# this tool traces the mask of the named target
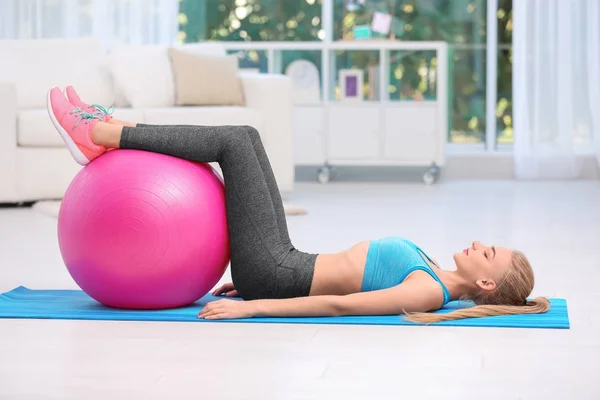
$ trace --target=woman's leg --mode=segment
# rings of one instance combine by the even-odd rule
[[[254,127],[248,126],[241,126],[241,128],[246,130],[250,138],[258,159],[264,178],[266,181],[275,213],[279,234],[282,242],[286,243],[293,248],[289,235],[283,203],[281,197],[271,165],[259,133]],[[119,121],[115,124],[122,124],[125,126],[135,126],[141,128],[168,129],[182,127],[191,127],[188,125],[168,125],[134,124],[123,121]]]
[[[260,159],[267,156],[257,131],[252,128],[237,126],[218,126],[122,127],[98,122],[92,133],[92,140],[99,145],[156,152],[199,162],[218,162],[223,172],[226,191],[227,215],[231,246],[231,271],[235,287],[243,298],[273,298],[307,296],[310,290],[316,255],[299,252],[290,245],[287,228],[283,231],[277,217],[277,207],[282,207],[280,197],[276,195],[274,203],[272,194],[279,192],[270,168],[264,174]]]

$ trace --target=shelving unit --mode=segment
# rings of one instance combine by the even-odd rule
[[[295,104],[294,109],[294,135],[298,144],[299,164],[322,164],[316,178],[323,183],[330,181],[332,167],[336,165],[393,166],[424,166],[423,181],[428,184],[434,183],[439,175],[439,168],[445,164],[444,150],[448,131],[448,75],[447,45],[443,42],[405,42],[385,40],[370,40],[365,41],[311,42],[225,42],[225,47],[229,52],[254,50],[265,52],[267,57],[267,73],[284,73],[282,66],[282,54],[286,51],[315,51],[321,54],[320,100],[313,103]],[[434,70],[435,94],[434,99],[414,100],[396,100],[390,98],[390,56],[402,52],[416,52],[420,51],[433,52],[436,61]],[[370,52],[378,56],[377,72],[378,78],[377,99],[358,101],[341,101],[336,98],[337,74],[336,58],[341,51],[352,52]],[[314,147],[320,147],[322,156],[316,157]]]

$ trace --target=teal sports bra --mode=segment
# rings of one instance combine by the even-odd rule
[[[448,303],[451,298],[448,290],[423,257],[423,255],[431,262],[435,264],[432,259],[415,244],[405,239],[397,237],[388,237],[377,240],[371,241],[368,251],[361,291],[365,292],[389,288],[397,285],[403,282],[406,277],[412,272],[416,270],[422,270],[426,272],[436,280],[442,287],[444,299],[444,304]]]

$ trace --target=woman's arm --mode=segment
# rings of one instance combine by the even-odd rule
[[[428,284],[418,280],[410,280],[391,288],[368,292],[363,292],[340,296],[321,296],[274,300],[256,300],[254,306],[255,315],[270,316],[330,316],[353,315],[396,315],[406,312],[423,312],[438,308],[443,302],[443,296],[440,288],[436,291],[427,290]]]
[[[200,312],[199,317],[208,319],[241,318],[257,316],[288,317],[315,316],[368,315],[396,315],[408,312],[422,312],[429,311],[439,308],[443,302],[443,296],[440,288],[433,283],[425,282],[421,280],[409,280],[392,288],[369,292],[364,292],[340,296],[332,296],[328,295],[285,299],[241,301],[223,300],[210,303]]]

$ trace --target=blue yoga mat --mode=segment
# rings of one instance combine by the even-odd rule
[[[336,317],[254,318],[230,320],[215,320],[209,321],[197,318],[197,314],[206,303],[220,298],[208,294],[193,305],[176,309],[149,311],[123,310],[106,307],[100,304],[81,291],[75,290],[33,290],[23,287],[19,287],[0,296],[0,318],[61,319],[84,320],[168,321],[193,322],[289,323],[294,324],[343,324],[366,325],[416,325],[403,320],[401,316],[350,316]],[[551,299],[551,311],[541,314],[484,317],[436,323],[431,326],[511,327],[516,328],[543,328],[566,329],[570,328],[566,301],[562,299]],[[469,306],[468,302],[450,302],[442,309],[438,311],[442,313]]]

